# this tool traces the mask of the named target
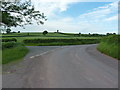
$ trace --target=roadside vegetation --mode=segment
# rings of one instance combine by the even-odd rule
[[[13,41],[11,42],[2,42],[2,64],[7,64],[7,63],[15,61],[23,58],[28,52],[29,51],[23,44],[14,42]]]
[[[76,34],[71,34],[67,33],[69,34],[52,33],[48,33],[45,35],[42,33],[11,33],[7,34],[2,34],[2,39],[1,37],[2,41],[2,64],[7,64],[7,63],[22,59],[28,52],[28,49],[24,46],[54,46],[71,45],[75,45],[88,44],[92,44],[99,43],[101,37],[90,37],[86,36],[88,37],[78,36],[73,36]]]
[[[114,55],[115,58],[117,58],[115,50],[119,49],[118,48],[116,45],[115,40],[112,41],[115,43],[110,44],[109,43],[111,40],[107,43],[106,40],[110,39],[107,37],[112,37],[110,36],[106,37],[107,36],[105,35],[93,34],[81,34],[77,35],[79,34],[67,33],[60,33],[54,32],[52,33],[48,33],[45,35],[42,33],[16,33],[2,34],[3,37],[1,38],[2,40],[2,55],[3,59],[2,60],[2,64],[4,64],[18,60],[22,59],[28,52],[29,50],[24,46],[58,46],[69,45],[73,45],[90,44],[95,44],[99,43],[101,44],[98,47],[98,51],[99,50],[102,52],[107,54],[109,52],[108,50],[110,49],[111,49],[110,52],[110,56],[112,51],[113,52],[112,55]],[[102,37],[105,37],[102,41],[101,43],[100,42]],[[108,49],[107,52],[106,50],[106,46],[107,48]],[[112,35],[115,36],[117,35]],[[109,48],[108,46],[109,45]],[[111,48],[112,46],[112,49]]]
[[[119,50],[120,48],[120,35],[109,35],[111,36],[107,36],[102,39],[100,44],[98,45],[97,49],[101,52],[115,58],[119,60],[120,60]]]

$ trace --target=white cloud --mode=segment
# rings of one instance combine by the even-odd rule
[[[104,7],[98,7],[101,9],[105,9],[109,7],[107,6],[102,6]]]
[[[106,6],[96,8],[92,10],[87,13],[83,14],[78,17],[61,17],[60,18],[59,13],[66,11],[69,7],[69,5],[73,3],[68,0],[63,0],[65,1],[63,2],[60,0],[58,1],[60,2],[54,0],[54,2],[44,2],[40,0],[41,1],[35,0],[31,0],[33,1],[35,5],[37,10],[39,10],[47,15],[48,19],[48,21],[44,23],[46,24],[42,26],[41,25],[39,26],[29,26],[29,28],[26,28],[26,31],[42,31],[46,29],[49,31],[55,32],[56,30],[60,30],[62,32],[71,32],[80,33],[78,32],[85,33],[102,33],[113,32],[117,32],[117,25],[116,20],[117,22],[117,16],[118,2],[113,2],[112,4],[104,5]],[[80,0],[75,0],[78,1]],[[50,21],[49,19],[50,16]]]
[[[70,4],[73,4],[74,1],[74,3],[77,2],[75,3],[80,2],[88,2],[88,0],[37,0],[31,0],[32,2],[35,6],[36,10],[39,10],[47,15],[48,17],[55,16],[57,13],[65,11],[68,9]],[[99,9],[106,9],[112,6],[113,7],[115,7],[115,9],[118,8],[118,1],[114,0],[112,0],[111,1],[115,1],[117,2],[101,7],[97,8],[97,9],[101,8]],[[106,12],[106,13],[110,11],[104,10],[100,12],[100,13],[104,12],[102,13]],[[100,2],[104,2],[107,0],[103,0]],[[89,1],[93,2],[91,1],[96,1],[94,0],[89,0]],[[109,0],[109,3],[110,1],[110,0]],[[97,0],[96,2],[98,2]]]
[[[83,18],[84,16],[85,18],[88,17],[90,18],[95,17],[93,18],[98,17],[96,18],[100,17],[103,17],[108,15],[112,13],[113,13],[117,14],[118,10],[118,2],[113,2],[113,3],[106,5],[102,7],[100,7],[93,9],[94,10],[89,12],[91,13],[87,13],[79,16]]]
[[[65,22],[70,23],[68,22],[73,22],[74,19],[71,17],[65,17],[67,18],[63,18],[62,17],[61,22]]]
[[[49,17],[54,16],[52,17],[57,16],[55,15],[59,13],[67,10],[69,5],[76,1],[76,2],[80,1],[78,0],[73,1],[75,0],[63,0],[65,1],[61,0],[57,1],[58,0],[31,0],[32,2],[35,6],[36,10],[38,10],[44,13],[46,13],[44,14],[48,16],[46,17]]]
[[[111,17],[110,17],[106,19],[105,20],[105,21],[109,21],[118,20],[118,16],[116,15]]]

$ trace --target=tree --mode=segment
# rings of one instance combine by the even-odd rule
[[[20,33],[20,31],[17,32]]]
[[[116,33],[113,33],[113,35],[116,35]]]
[[[57,33],[59,33],[59,30],[57,30]]]
[[[48,32],[46,31],[44,31],[43,34],[44,35],[48,34]]]
[[[7,30],[6,28],[6,32],[8,35],[11,31],[11,29],[9,27]]]
[[[79,37],[81,35],[80,31],[79,33]]]
[[[5,25],[6,27],[6,29],[12,27],[22,26],[23,27],[24,25],[33,24],[33,20],[34,22],[35,20],[38,25],[40,24],[44,24],[44,21],[48,20],[46,19],[46,15],[45,17],[43,12],[42,14],[40,11],[35,11],[34,5],[32,5],[32,3],[28,1],[22,2],[24,1],[18,0],[18,2],[13,2],[15,3],[11,2],[4,2],[0,1],[1,5],[0,9],[1,11],[0,17],[1,16],[2,16],[2,20],[0,21],[0,25]]]

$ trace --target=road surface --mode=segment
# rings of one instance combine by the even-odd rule
[[[33,60],[27,66],[27,68],[24,68],[24,72],[23,70],[17,70],[14,72],[10,74],[3,75],[3,87],[7,87],[11,88],[15,87],[22,88],[117,88],[118,86],[118,62],[117,60],[103,54],[102,54],[96,50],[96,45],[77,45],[75,46],[64,46],[48,52],[43,54],[34,56],[29,59]]]

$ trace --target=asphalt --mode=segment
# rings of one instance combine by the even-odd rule
[[[115,59],[103,54],[96,50],[96,46],[98,45],[77,45],[75,46],[66,46],[55,48],[48,52],[39,54],[38,53],[34,53],[38,55],[31,56],[28,56],[32,58],[26,58],[27,64],[25,64],[22,68],[14,70],[12,71],[14,72],[4,73],[3,78],[3,88],[15,88],[13,87],[22,88],[117,88],[118,86],[118,61]],[[36,51],[39,50],[38,48]],[[25,67],[24,67],[25,65],[27,66]]]

